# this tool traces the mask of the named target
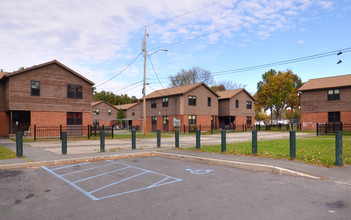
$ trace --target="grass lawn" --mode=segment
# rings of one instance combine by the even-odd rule
[[[16,153],[2,146],[0,146],[0,160],[7,159],[17,158],[16,157]]]
[[[330,167],[335,166],[335,139],[329,139],[323,138],[319,139],[315,138],[316,139],[296,139],[296,160],[306,163],[323,166]],[[257,155],[263,157],[277,159],[290,159],[290,154],[289,139],[281,140],[258,141]],[[226,150],[225,154],[244,155],[252,155],[252,145],[251,141],[249,142],[231,144],[227,144]],[[343,160],[344,164],[351,164],[351,140],[343,140]],[[205,152],[213,152],[220,153],[221,149],[221,145],[214,145],[210,146],[202,146],[200,151]],[[195,150],[195,147],[183,149],[186,150]]]

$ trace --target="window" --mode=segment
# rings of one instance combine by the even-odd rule
[[[168,107],[168,97],[164,97],[162,103],[163,108],[164,107]]]
[[[208,101],[207,99],[208,103],[208,106],[211,106],[211,97],[208,97]]]
[[[99,115],[99,109],[93,109],[93,114],[98,115]]]
[[[79,113],[73,112],[67,112],[67,125],[82,125],[82,114],[80,111]]]
[[[247,120],[246,124],[251,125],[252,121],[252,117],[251,116],[247,116]]]
[[[38,81],[31,81],[31,96],[40,96],[40,82]]]
[[[331,123],[335,123],[340,122],[340,112],[328,112],[328,122]]]
[[[196,106],[196,96],[190,96],[188,97],[189,101],[189,105],[194,106]]]
[[[239,100],[235,100],[236,109],[237,108],[239,108]]]
[[[157,125],[157,117],[156,116],[152,116],[152,125]]]
[[[157,104],[156,99],[152,99],[151,102],[151,108],[156,108]]]
[[[93,120],[93,125],[95,126],[99,126],[99,120]]]
[[[133,110],[132,113],[133,117],[135,114],[135,110]]]
[[[328,92],[328,101],[339,100],[340,100],[340,90],[338,89],[329,89]]]
[[[82,87],[81,85],[68,85],[67,88],[67,98],[82,99],[83,97],[82,92],[83,94]]]
[[[191,124],[196,124],[196,115],[189,115],[189,118],[188,123]]]
[[[252,109],[252,102],[251,101],[247,101],[246,104],[247,109]]]
[[[112,112],[109,108],[108,113],[109,116],[110,114],[111,116]]]
[[[169,117],[167,116],[163,116],[163,123],[164,125],[168,125],[169,123]]]

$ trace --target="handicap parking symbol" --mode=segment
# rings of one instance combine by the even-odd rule
[[[192,174],[207,174],[213,171],[213,170],[206,169],[202,170],[198,169],[194,170],[190,169],[185,169],[188,171]]]

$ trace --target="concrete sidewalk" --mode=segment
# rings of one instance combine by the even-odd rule
[[[68,155],[63,155],[45,150],[44,151],[45,146],[39,147],[38,146],[34,147],[24,143],[23,148],[23,153],[26,159],[19,158],[4,160],[0,160],[0,169],[8,169],[33,166],[39,166],[51,163],[67,163],[81,161],[90,161],[106,159],[157,155],[151,153],[156,151],[166,153],[165,156],[171,158],[192,160],[195,162],[200,162],[212,164],[223,165],[223,162],[239,164],[243,166],[233,166],[235,167],[253,170],[262,170],[261,167],[272,167],[308,175],[321,179],[333,181],[351,186],[351,166],[346,166],[339,168],[329,168],[306,164],[297,161],[289,160],[268,159],[255,156],[240,156],[215,153],[210,153],[189,151],[175,150],[169,146],[158,148],[152,146],[156,146],[156,141],[155,144],[150,143],[147,148],[143,149],[131,150],[130,146],[111,152],[104,152],[84,153],[84,151],[74,154],[70,154],[70,152],[74,147],[68,148]],[[16,150],[16,143],[8,139],[0,138],[0,146],[3,146],[15,152]],[[99,145],[96,143],[89,142],[91,146],[99,149]],[[67,145],[71,146],[75,144],[70,143]],[[83,145],[80,141],[77,145]],[[146,140],[137,140],[142,142]],[[42,145],[43,143],[37,142]]]

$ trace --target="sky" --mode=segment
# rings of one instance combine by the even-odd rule
[[[125,94],[142,98],[144,63],[142,50],[145,28],[147,32],[146,47],[148,55],[146,62],[146,95],[156,90],[169,87],[169,76],[177,74],[182,69],[187,70],[194,67],[199,67],[211,72],[216,82],[230,81],[243,86],[254,95],[257,90],[257,84],[265,72],[272,68],[278,71],[290,69],[305,82],[314,78],[351,74],[351,9],[351,0],[230,0],[118,0],[114,1],[102,0],[51,0],[0,0],[0,28],[3,32],[0,36],[0,68],[9,73],[23,67],[29,67],[53,60],[57,60],[95,83],[97,91],[105,90],[118,94]],[[341,55],[336,54],[341,51]]]

